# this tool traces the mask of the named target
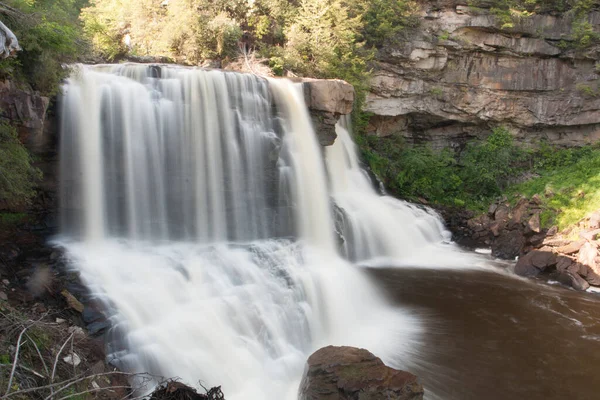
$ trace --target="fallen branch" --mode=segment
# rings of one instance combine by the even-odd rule
[[[14,360],[8,383],[8,385],[5,396],[9,394],[11,389],[12,383],[14,376],[15,371],[18,363],[18,359],[21,345],[21,341],[23,336],[29,327],[30,326],[28,326],[23,329],[19,335],[16,348]]]
[[[123,375],[129,377],[137,377],[135,376],[146,377],[149,379],[156,379],[157,377],[147,373],[129,373],[118,371],[111,371],[113,372],[108,372],[84,376],[73,378],[59,382],[32,388],[24,389],[7,394],[1,398],[4,399],[14,396],[58,387],[63,386],[54,393],[58,393],[73,385],[89,379],[94,379],[100,377],[112,375]],[[52,395],[45,397],[45,400],[50,400]]]
[[[52,373],[50,379],[50,383],[53,383],[55,375],[57,364],[61,353],[68,342],[74,335],[75,332],[73,332],[67,339],[63,344],[60,349],[57,355],[56,356],[52,371]]]

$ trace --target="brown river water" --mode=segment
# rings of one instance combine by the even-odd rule
[[[426,399],[462,400],[477,399],[497,400],[516,399],[540,400],[565,399],[600,399],[600,294],[580,292],[539,281],[526,280],[488,271],[454,270],[371,268],[369,274],[389,295],[394,302],[425,317],[424,348],[419,353],[419,361],[409,369],[419,377],[426,390]]]

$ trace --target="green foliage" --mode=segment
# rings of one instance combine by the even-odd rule
[[[581,93],[586,96],[592,97],[596,97],[599,93],[590,86],[585,84],[576,84],[576,89]]]
[[[447,205],[464,206],[475,209],[485,207],[488,201],[501,193],[515,177],[522,173],[528,166],[529,152],[514,144],[512,136],[505,128],[496,128],[484,142],[470,142],[460,154],[455,154],[448,149],[435,151],[426,146],[407,146],[401,138],[396,137],[380,138],[363,136],[357,142],[367,163],[393,193],[400,197],[411,199],[422,197],[434,203]]]
[[[600,39],[600,33],[594,31],[593,26],[586,18],[588,16],[576,19],[572,26],[572,33],[571,38],[575,47],[583,49],[597,43]]]
[[[429,91],[431,95],[435,97],[439,97],[443,95],[443,91],[441,88],[437,87],[432,87]]]
[[[381,47],[385,41],[396,40],[399,33],[403,32],[408,27],[413,27],[418,24],[417,11],[418,7],[416,1],[406,0],[356,0],[350,3],[350,13],[359,17],[362,27],[360,33],[367,46]]]
[[[485,200],[490,197],[499,195],[506,187],[512,178],[517,176],[525,170],[528,156],[526,151],[514,143],[512,135],[507,129],[500,127],[494,129],[491,135],[482,143],[468,143],[460,158],[462,169],[460,174],[463,178],[465,191],[479,200]]]
[[[56,94],[60,81],[68,74],[61,64],[73,62],[78,56],[86,51],[85,43],[81,39],[81,30],[77,20],[80,8],[85,0],[6,0],[7,4],[16,10],[5,13],[5,23],[16,35],[23,50],[19,52],[16,59],[11,58],[0,61],[0,74],[4,77],[12,77],[28,83],[35,89],[47,95]]]
[[[422,197],[426,198],[433,202],[444,203],[448,201],[453,201],[453,196],[458,195],[462,182],[456,167],[457,162],[450,151],[446,150],[437,152],[426,146],[420,146],[412,147],[407,145],[402,138],[396,136],[381,138],[370,136],[363,136],[363,139],[358,141],[359,146],[363,149],[363,156],[373,172],[380,178],[391,192],[400,197],[411,199]]]
[[[400,197],[414,200],[422,197],[435,204],[457,206],[482,211],[499,195],[506,194],[512,199],[524,195],[528,197],[538,194],[542,200],[541,225],[547,227],[555,223],[561,229],[578,221],[589,213],[600,208],[600,145],[590,145],[577,148],[558,148],[542,141],[535,150],[527,150],[517,146],[508,130],[500,127],[495,129],[485,141],[468,143],[460,154],[452,154],[449,150],[435,151],[425,146],[410,147],[399,137],[378,138],[371,136],[358,137],[357,143],[362,151],[364,159],[375,174],[379,176],[392,193]],[[532,178],[520,183],[512,183],[526,174]]]
[[[0,122],[0,200],[12,205],[20,204],[26,202],[33,197],[35,184],[41,177],[41,172],[32,165],[32,160],[28,152],[18,139],[16,132],[12,127]]]
[[[511,187],[508,193],[517,193],[529,196],[539,194],[543,201],[544,212],[542,216],[542,225],[547,226],[554,222],[562,229],[576,222],[589,213],[600,208],[600,160],[600,149],[596,146],[588,146],[576,149],[563,149],[559,150],[548,147],[541,154],[540,159],[548,158],[546,163],[536,162],[536,170],[540,176],[536,178]],[[549,155],[552,152],[556,154]]]
[[[444,30],[438,37],[439,40],[444,41],[448,40],[450,38],[450,34],[449,32]]]
[[[600,42],[600,34],[594,31],[593,26],[589,19],[590,11],[600,4],[597,0],[470,0],[469,4],[474,7],[489,7],[490,12],[497,18],[500,29],[511,29],[519,20],[529,17],[534,14],[538,14],[552,12],[567,12],[573,17],[572,32],[568,40],[561,41],[558,46],[563,49],[573,48],[578,49],[583,49]]]

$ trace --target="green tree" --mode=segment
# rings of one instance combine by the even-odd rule
[[[5,18],[4,22],[16,35],[23,50],[17,54],[17,58],[4,59],[0,61],[0,73],[5,77],[11,77],[28,83],[35,89],[47,94],[53,94],[57,92],[60,80],[64,78],[68,73],[61,65],[75,61],[77,57],[86,51],[86,44],[81,38],[81,31],[78,22],[79,10],[85,0],[6,0],[4,7],[0,7],[0,12]]]

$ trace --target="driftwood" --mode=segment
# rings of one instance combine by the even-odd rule
[[[182,383],[176,381],[170,380],[157,388],[151,395],[150,400],[224,400],[224,396],[220,387],[214,387],[208,390],[206,394],[200,394],[194,389]]]

